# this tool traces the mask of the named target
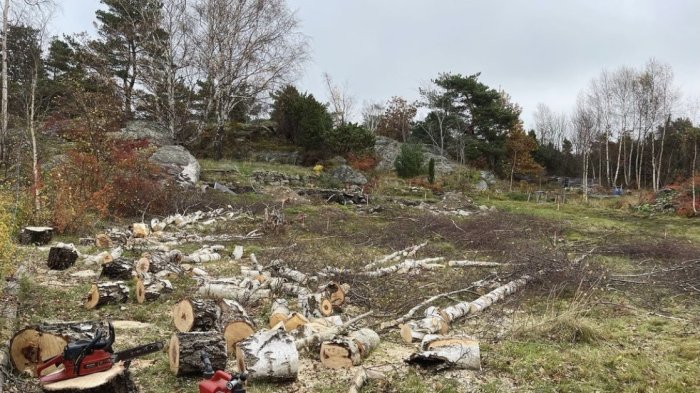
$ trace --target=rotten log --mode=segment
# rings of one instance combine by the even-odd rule
[[[429,334],[423,337],[419,351],[410,355],[406,362],[410,365],[414,365],[427,370],[436,371],[440,371],[451,368],[464,369],[481,370],[480,351],[479,342],[470,337],[464,336],[442,336]]]
[[[92,309],[100,307],[107,304],[125,303],[128,299],[129,293],[129,289],[123,281],[115,281],[113,282],[108,282],[93,284],[88,294],[84,303],[84,307],[87,309]]]
[[[101,276],[116,280],[129,280],[135,276],[134,263],[133,261],[125,258],[120,257],[110,262],[103,264],[102,267]]]
[[[206,352],[211,362],[212,366],[215,370],[226,370],[227,360],[227,353],[226,342],[223,335],[216,331],[207,331],[205,332],[184,332],[176,333],[171,336],[168,352],[168,358],[171,371],[177,376],[192,375],[202,375],[203,372],[201,356],[202,352]]]
[[[375,349],[380,343],[380,339],[377,333],[367,327],[359,330],[352,332],[346,337],[337,337],[321,344],[320,357],[321,362],[325,367],[334,369],[343,368],[351,368],[349,367],[360,365],[363,359],[367,357],[371,351]]]
[[[45,392],[60,393],[138,393],[139,389],[132,379],[128,370],[123,363],[117,363],[108,370],[101,372],[43,385],[41,389]]]
[[[255,332],[255,324],[242,306],[238,302],[228,299],[221,299],[218,303],[221,313],[219,329],[222,331],[225,338],[228,352],[230,354],[234,353],[236,344],[250,336]]]
[[[215,301],[206,299],[186,299],[179,302],[173,307],[172,314],[174,325],[179,332],[204,331],[213,330],[217,329],[220,325],[221,310]]]
[[[29,326],[15,333],[9,343],[9,355],[12,366],[21,373],[27,371],[34,375],[37,366],[42,360],[50,358],[61,353],[69,342],[73,342],[92,339],[97,329],[106,329],[100,322],[87,321],[83,322],[67,322]],[[43,371],[43,375],[56,371],[56,367],[50,367]]]
[[[45,245],[51,242],[53,235],[54,231],[52,227],[33,227],[25,227],[20,231],[19,236],[19,243],[25,245]]]
[[[299,366],[299,353],[292,337],[281,328],[258,331],[239,343],[236,348],[236,356],[239,370],[247,373],[250,380],[260,380],[283,381],[296,379]]]
[[[73,266],[79,255],[75,247],[71,244],[60,244],[59,246],[53,247],[50,249],[47,262],[48,269],[57,270],[65,270],[72,266]]]

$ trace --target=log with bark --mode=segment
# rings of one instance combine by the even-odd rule
[[[120,257],[114,260],[104,264],[102,266],[101,276],[116,280],[129,280],[136,275],[134,267],[134,261],[129,259]]]
[[[85,261],[89,264],[95,264],[102,265],[110,262],[120,257],[123,253],[123,247],[118,247],[109,251],[105,251],[99,254],[92,256],[87,256]]]
[[[321,344],[320,355],[321,363],[328,368],[348,368],[361,364],[362,359],[366,358],[372,350],[373,350],[379,345],[380,339],[377,333],[367,327],[359,330],[352,332],[346,337],[337,337]]]
[[[150,232],[149,226],[147,224],[143,223],[134,223],[131,227],[132,234],[134,238],[145,238],[149,236]]]
[[[426,240],[426,242],[416,245],[408,247],[407,248],[387,255],[379,259],[364,266],[363,270],[368,271],[372,269],[376,266],[383,264],[390,261],[398,261],[403,258],[412,257],[416,254],[416,252],[429,243]]]
[[[315,293],[313,294],[302,294],[298,295],[298,302],[300,311],[306,318],[319,317],[325,317],[333,315],[334,308],[330,298],[327,293]]]
[[[442,257],[428,258],[418,260],[409,259],[394,265],[370,271],[366,271],[354,272],[350,270],[341,268],[331,267],[330,266],[323,269],[319,276],[328,276],[344,274],[351,274],[359,276],[372,277],[376,278],[395,273],[403,274],[417,270],[434,270],[442,268],[446,268],[444,264],[434,263],[444,260],[443,256]]]
[[[283,381],[296,379],[299,366],[299,354],[293,338],[282,328],[259,331],[237,344],[236,355],[239,370],[246,372],[251,380],[260,380]]]
[[[316,280],[316,276],[310,276],[304,273],[294,269],[285,266],[283,260],[274,260],[269,265],[265,267],[265,270],[271,271],[273,276],[280,277],[284,278],[290,281],[292,281],[301,285],[306,285]]]
[[[68,343],[83,340],[92,340],[97,329],[105,329],[102,323],[91,321],[83,322],[66,322],[28,326],[14,334],[10,341],[9,348],[10,361],[14,368],[20,372],[28,371],[33,374],[37,366],[42,360],[47,359],[61,353]],[[49,367],[43,374],[55,371],[56,367]]]
[[[106,234],[97,234],[94,240],[94,243],[97,248],[104,249],[112,248],[114,243],[112,239]]]
[[[220,279],[206,282],[198,289],[197,293],[203,297],[217,299],[231,299],[246,305],[254,304],[262,300],[270,297],[271,293],[270,289],[263,288],[257,280],[243,279],[245,280],[229,279]]]
[[[283,320],[283,324],[286,331],[292,331],[306,325],[310,321],[301,314],[296,312],[292,312],[284,322]]]
[[[196,251],[189,255],[183,257],[181,262],[194,263],[202,263],[216,261],[221,259],[221,255],[216,251],[221,251],[223,248],[223,246],[212,246],[210,247],[204,247]]]
[[[51,227],[33,227],[25,227],[20,231],[19,238],[19,243],[25,245],[45,245],[51,242],[55,230]]]
[[[75,247],[71,244],[61,244],[50,249],[47,262],[49,269],[56,270],[65,270],[72,266],[73,266],[79,255]]]
[[[44,385],[42,387],[43,392],[72,393],[138,393],[139,389],[132,379],[129,372],[121,362],[113,366],[108,370],[101,372]]]
[[[306,332],[312,332],[312,334],[307,334],[295,341],[296,348],[300,350],[302,349],[315,347],[324,341],[328,341],[345,332],[354,324],[360,320],[372,315],[372,311],[370,311],[353,318],[340,325],[335,325],[330,321],[326,319],[317,320],[313,323],[306,324],[304,327]],[[315,332],[313,327],[319,328]]]
[[[481,370],[480,353],[479,342],[470,337],[464,336],[442,336],[429,334],[423,337],[419,351],[411,355],[406,361],[408,364],[417,366],[421,368],[433,371],[439,371],[451,368]]]
[[[221,313],[219,330],[223,332],[226,342],[228,354],[233,354],[237,343],[252,335],[255,331],[255,324],[246,311],[238,302],[228,299],[221,299],[218,303]]]
[[[272,303],[271,310],[269,318],[269,327],[272,328],[278,324],[278,323],[286,321],[289,318],[290,312],[287,299],[280,298],[278,299],[274,299]]]
[[[186,299],[179,302],[173,307],[172,314],[174,325],[179,332],[201,331],[216,330],[220,325],[221,309],[214,300],[204,299]]]
[[[135,291],[137,303],[141,304],[147,301],[153,301],[159,299],[164,294],[171,293],[174,289],[171,282],[168,280],[155,277],[149,273],[145,273],[140,275],[137,279]]]
[[[456,304],[439,311],[435,307],[431,307],[426,310],[426,317],[420,320],[409,322],[400,326],[402,339],[408,343],[422,339],[427,334],[434,334],[439,332],[445,334],[449,328],[449,324],[458,319],[470,314],[474,314],[482,311],[506,296],[514,293],[534,279],[531,275],[526,275],[497,288],[473,301],[467,301]]]
[[[116,281],[114,282],[108,282],[93,284],[88,294],[84,303],[84,307],[88,309],[92,309],[100,307],[107,304],[125,303],[128,299],[129,293],[129,289],[123,281]]]
[[[236,247],[235,245],[232,255],[235,261],[236,260],[241,260],[242,257],[244,252],[243,246],[241,246],[237,245]]]
[[[481,261],[461,260],[454,260],[448,262],[448,266],[453,267],[499,267],[504,266],[504,264],[496,262]]]
[[[168,356],[170,368],[177,376],[190,375],[202,375],[202,352],[206,352],[215,370],[226,370],[227,356],[226,340],[222,334],[216,331],[208,331],[204,332],[182,332],[173,334],[170,340],[168,352]]]
[[[386,377],[384,374],[373,370],[368,370],[362,367],[360,367],[356,373],[351,385],[347,393],[359,393],[363,387],[366,382],[370,379],[385,379]]]

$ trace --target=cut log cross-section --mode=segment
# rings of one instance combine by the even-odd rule
[[[173,308],[172,314],[174,323],[178,331],[183,332],[216,330],[219,326],[219,320],[221,316],[221,310],[215,301],[206,299],[186,299],[177,303]]]
[[[421,343],[421,350],[411,355],[406,361],[409,364],[435,371],[439,371],[450,368],[481,370],[480,353],[479,343],[472,338],[464,336],[451,336],[425,335]]]
[[[380,339],[376,332],[368,328],[364,328],[350,333],[347,337],[339,337],[321,344],[320,355],[321,362],[325,367],[337,369],[340,368],[348,368],[361,364],[362,359],[366,358],[372,350],[379,345]]]
[[[156,278],[148,273],[145,273],[137,279],[135,290],[137,303],[141,304],[147,301],[153,301],[158,299],[164,294],[171,293],[174,289],[171,282],[169,280]]]
[[[299,366],[299,354],[292,337],[281,328],[276,329],[261,330],[237,344],[236,354],[239,370],[246,372],[251,380],[262,380],[283,381],[296,379]]]
[[[14,368],[21,372],[27,371],[34,373],[37,365],[43,360],[50,358],[61,353],[68,343],[83,340],[91,340],[98,328],[105,329],[100,322],[70,322],[29,326],[17,332],[10,341],[9,350],[10,360]],[[45,370],[43,374],[47,374],[56,370],[53,366]]]
[[[244,308],[238,303],[232,300],[227,299],[223,299],[218,302],[221,313],[221,324],[220,329],[223,333],[226,340],[227,350],[230,354],[234,353],[236,344],[250,336],[255,332],[255,325],[253,321],[248,315]]]
[[[222,333],[214,331],[208,331],[206,332],[197,332],[177,333],[172,335],[170,341],[168,355],[170,368],[177,376],[190,375],[200,375],[203,373],[201,356],[203,351],[207,353],[212,365],[215,370],[226,370],[227,359],[226,342]]]
[[[292,312],[289,316],[284,322],[284,327],[286,331],[290,331],[295,330],[309,323],[309,320],[301,314],[296,312]]]
[[[269,327],[272,328],[279,323],[287,320],[290,314],[288,303],[286,299],[275,299],[272,303],[270,316],[269,319]]]
[[[48,384],[42,386],[43,392],[70,393],[137,393],[140,391],[131,378],[129,372],[122,363],[115,365],[108,370],[102,372],[96,373]]]
[[[128,280],[132,278],[135,274],[134,269],[134,261],[124,258],[118,258],[114,260],[109,262],[102,265],[102,269],[101,276],[106,277],[117,280]]]
[[[113,282],[108,282],[96,284],[93,284],[88,294],[84,303],[84,307],[88,309],[92,309],[100,307],[107,304],[125,303],[128,299],[129,293],[129,289],[123,281],[117,281]]]
[[[135,262],[134,269],[138,275],[142,275],[148,273],[150,268],[150,261],[148,258],[142,257]]]
[[[61,247],[52,247],[49,252],[47,263],[48,267],[53,270],[65,270],[73,266],[78,258],[78,253],[73,245],[64,245]]]

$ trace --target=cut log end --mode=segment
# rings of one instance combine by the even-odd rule
[[[222,334],[214,331],[201,332],[175,333],[171,337],[168,349],[168,358],[171,371],[177,376],[190,375],[202,375],[202,362],[201,358],[202,352],[206,352],[212,365],[215,370],[222,370],[226,369],[227,358],[226,343]]]
[[[101,372],[57,382],[50,384],[42,385],[43,392],[78,393],[135,393],[139,391],[137,387],[131,379],[128,370],[126,370],[123,364],[119,363],[108,370]]]
[[[331,300],[332,299],[324,298],[320,301],[319,310],[322,316],[327,317],[332,315],[334,310],[333,308],[333,304]]]
[[[189,300],[184,300],[177,303],[174,307],[172,313],[174,324],[178,331],[183,332],[187,332],[191,331],[194,325],[194,318],[195,320],[194,310],[192,304]]]
[[[253,326],[249,323],[245,321],[236,321],[228,324],[227,325],[224,330],[224,336],[226,340],[227,350],[228,353],[234,353],[236,349],[236,344],[250,336],[255,332]]]
[[[36,366],[43,360],[54,356],[61,353],[67,344],[67,341],[61,337],[49,334],[43,334],[33,329],[27,328],[17,333],[12,339],[10,343],[10,357],[13,367],[17,370],[21,372],[27,371],[34,375]],[[56,367],[50,366],[41,375],[45,375],[57,370]]]
[[[332,343],[324,343],[321,345],[320,358],[321,362],[325,367],[335,369],[350,368],[354,365],[351,359],[351,354],[349,349],[343,346],[330,342]]]
[[[96,308],[99,302],[100,296],[99,290],[97,285],[93,284],[87,295],[86,299],[84,303],[84,307],[87,309],[92,309]]]
[[[139,278],[136,282],[135,289],[135,294],[136,300],[138,304],[142,304],[145,302],[146,298],[145,291],[146,293],[145,286],[143,280]]]
[[[296,329],[309,323],[309,320],[301,314],[294,312],[284,321],[284,327],[286,331],[291,331]]]
[[[179,353],[180,343],[177,334],[173,334],[169,342],[168,355],[170,370],[177,375],[179,368],[180,361],[179,357]]]

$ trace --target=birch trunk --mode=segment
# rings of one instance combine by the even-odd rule
[[[419,367],[433,371],[439,371],[451,368],[481,370],[479,342],[469,337],[461,336],[449,336],[427,335],[422,339],[420,351],[411,355],[407,361],[408,364],[415,365]]]
[[[299,366],[299,353],[291,336],[281,329],[261,330],[237,344],[236,355],[239,370],[248,374],[250,380],[262,380],[283,381],[296,379]]]

